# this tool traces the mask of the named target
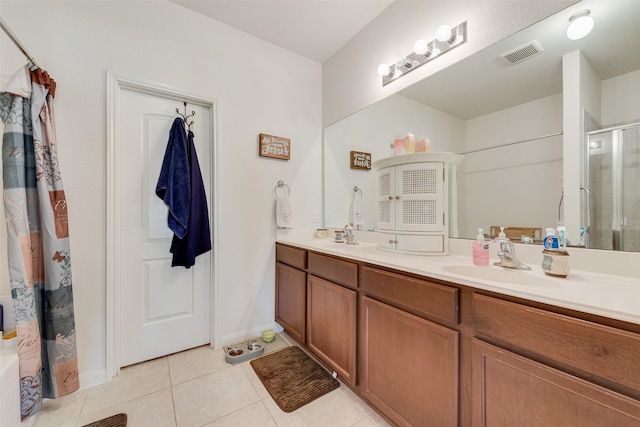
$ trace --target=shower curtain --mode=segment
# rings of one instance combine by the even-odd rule
[[[43,398],[61,397],[79,389],[79,383],[68,232],[67,206],[59,168],[53,120],[53,100],[56,82],[45,72],[24,67],[15,74],[0,97],[0,117],[5,126],[2,147],[4,202],[7,226],[10,285],[16,321],[20,374],[21,416],[23,420],[40,410]]]

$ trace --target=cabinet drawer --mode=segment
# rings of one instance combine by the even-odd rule
[[[385,271],[365,266],[363,272],[361,288],[368,293],[391,303],[396,303],[402,306],[451,323],[458,323],[458,290],[454,288]]]
[[[276,247],[276,260],[285,264],[301,269],[307,269],[307,252],[304,250],[295,248],[288,246],[277,244]]]
[[[583,371],[640,391],[640,372],[637,368],[640,364],[640,335],[610,327],[531,307],[474,293],[473,301],[474,313],[474,333],[506,343]]]
[[[314,253],[309,253],[309,265],[308,269],[309,273],[340,284],[353,288],[357,288],[358,277],[357,264],[342,260]]]
[[[515,426],[524,427],[528,426],[633,427],[640,425],[640,402],[542,364],[499,348],[474,339],[472,343],[472,366],[473,420],[471,425],[475,427]]]

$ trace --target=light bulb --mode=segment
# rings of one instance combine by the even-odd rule
[[[452,38],[452,30],[450,26],[448,25],[442,25],[437,29],[436,34],[436,39],[441,42],[450,42]]]
[[[420,39],[415,42],[414,47],[414,53],[418,54],[419,55],[425,55],[428,51],[429,53],[429,47],[428,42],[424,39]]]
[[[570,24],[567,30],[567,37],[572,40],[576,40],[580,39],[584,37],[590,33],[594,26],[594,22],[593,18],[589,16],[591,10],[583,10],[573,15],[569,18]]]
[[[388,76],[391,72],[389,65],[386,63],[381,63],[378,67],[377,71],[380,76]]]

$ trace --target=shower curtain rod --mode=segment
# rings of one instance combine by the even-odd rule
[[[40,68],[34,59],[26,50],[22,44],[17,38],[1,17],[0,18],[0,26],[2,29],[23,54],[24,54],[31,64],[39,68]]]

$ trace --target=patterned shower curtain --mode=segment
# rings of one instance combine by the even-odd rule
[[[53,99],[57,83],[45,72],[26,68],[17,71],[12,82],[18,80],[22,85],[9,85],[7,92],[0,94],[0,117],[5,125],[2,148],[4,192],[3,196],[7,226],[10,284],[16,321],[20,373],[21,415],[23,420],[39,411],[44,398],[60,397],[77,390],[79,383],[68,232],[67,206],[58,163],[53,116]],[[12,92],[12,86],[21,88]]]

